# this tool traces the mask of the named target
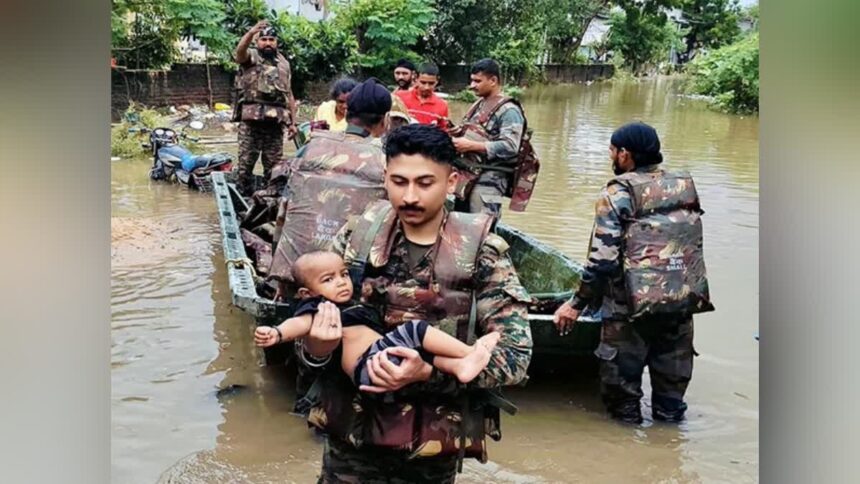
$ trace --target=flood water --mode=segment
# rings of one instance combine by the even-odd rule
[[[581,261],[586,253],[595,197],[611,174],[607,150],[610,132],[627,121],[639,119],[655,126],[661,137],[666,168],[681,168],[692,172],[704,207],[705,253],[716,312],[696,316],[695,345],[699,353],[688,395],[688,420],[680,425],[646,422],[641,427],[612,423],[604,414],[593,380],[557,376],[534,379],[527,387],[507,392],[520,408],[517,417],[503,416],[503,441],[489,443],[490,464],[468,462],[459,482],[757,482],[758,470],[758,304],[758,118],[722,115],[677,94],[677,82],[669,78],[630,84],[600,84],[530,88],[524,102],[535,145],[543,164],[535,195],[526,214],[504,213],[504,220]],[[264,367],[252,341],[253,320],[232,306],[213,197],[147,180],[148,159],[112,162],[112,173],[112,480],[117,483],[315,482],[320,465],[321,441],[309,432],[303,420],[290,414],[294,398],[291,375],[282,367]],[[235,152],[235,145],[209,147]],[[467,106],[457,105],[451,111],[462,114]]]

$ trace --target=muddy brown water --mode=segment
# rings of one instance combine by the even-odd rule
[[[756,482],[758,473],[758,344],[753,337],[758,329],[758,119],[709,112],[700,102],[677,95],[677,81],[661,79],[632,84],[603,84],[531,88],[524,102],[543,166],[536,193],[526,214],[505,214],[503,219],[580,260],[586,252],[595,196],[610,175],[607,146],[612,129],[631,119],[641,119],[654,125],[662,137],[666,166],[692,171],[705,208],[705,249],[716,312],[696,317],[696,347],[699,353],[688,395],[689,419],[678,426],[647,421],[639,428],[615,424],[603,414],[594,381],[566,375],[534,379],[527,387],[508,392],[521,409],[516,417],[503,417],[503,441],[489,443],[490,464],[468,463],[459,482]],[[210,196],[147,180],[148,159],[112,162],[112,307],[111,338],[112,480],[119,483],[315,482],[320,465],[321,441],[307,430],[305,422],[289,413],[294,399],[291,376],[283,367],[263,367],[252,342],[252,319],[231,305],[215,205]],[[452,106],[454,114],[465,112],[465,105]],[[235,145],[211,147],[235,152]]]

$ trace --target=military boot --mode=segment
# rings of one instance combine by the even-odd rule
[[[612,406],[608,409],[612,418],[629,424],[642,424],[643,419],[639,402],[626,402],[622,404]]]
[[[674,398],[657,395],[652,395],[652,415],[655,420],[674,422],[679,422],[683,420],[687,408],[687,404],[681,400]]]

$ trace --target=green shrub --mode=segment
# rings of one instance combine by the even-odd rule
[[[274,22],[280,34],[280,49],[290,62],[292,73],[292,88],[298,96],[304,96],[306,85],[312,81],[332,79],[338,75],[352,70],[357,54],[358,44],[351,32],[337,28],[329,21],[316,22],[282,11]]]
[[[453,94],[448,98],[449,100],[462,102],[471,103],[475,102],[478,98],[474,92],[467,88],[466,88],[454,94]]]
[[[689,77],[688,90],[693,93],[712,97],[714,106],[722,110],[733,113],[747,113],[758,112],[759,84],[759,42],[758,33],[755,33],[738,42],[696,57],[688,68]]]
[[[420,62],[420,57],[413,50],[420,39],[427,35],[428,30],[435,18],[436,11],[431,0],[357,0],[349,1],[341,0],[335,5],[333,26],[337,31],[347,33],[357,40],[357,53],[356,60],[364,75],[374,75],[378,77],[388,75],[399,58],[407,58],[415,62]]]
[[[136,103],[130,103],[129,107],[124,114],[122,122],[111,127],[111,155],[123,158],[130,158],[140,156],[148,151],[140,144],[147,140],[147,136],[138,132],[130,132],[129,129],[145,127],[151,129],[158,127],[166,126],[169,122],[168,118],[157,110],[145,107]]]
[[[504,96],[509,96],[517,100],[521,100],[525,90],[525,88],[517,86],[506,86],[503,91]]]

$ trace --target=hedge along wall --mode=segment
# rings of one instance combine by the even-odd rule
[[[211,102],[232,103],[234,72],[228,71],[219,65],[209,66],[209,77],[205,64],[176,64],[168,71],[133,71],[111,70],[111,118],[118,121],[131,100],[149,106],[164,106],[188,104],[200,104],[207,105]],[[595,81],[611,78],[614,73],[614,66],[607,64],[590,65],[543,65],[539,67],[546,81],[553,83],[569,83]],[[466,65],[440,66],[441,90],[450,93],[456,92],[468,86],[470,66]],[[308,101],[316,103],[327,98],[330,80],[307,85]],[[393,78],[382,80],[393,84]]]

